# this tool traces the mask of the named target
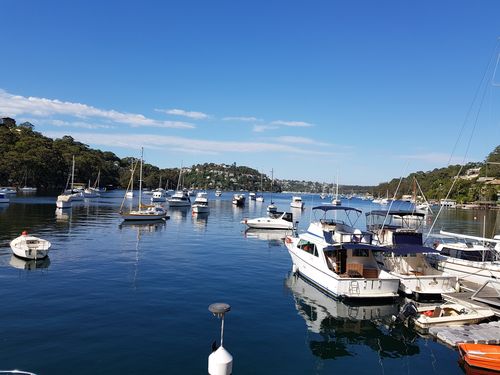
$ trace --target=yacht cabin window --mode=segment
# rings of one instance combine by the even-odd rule
[[[316,247],[315,244],[308,241],[304,240],[301,239],[298,244],[297,247],[301,249],[306,252],[315,256],[318,256],[318,252]]]

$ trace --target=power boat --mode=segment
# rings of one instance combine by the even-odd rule
[[[193,202],[192,209],[193,213],[207,213],[209,212],[208,199],[208,194],[205,192],[198,192],[196,196],[194,203]]]
[[[284,212],[277,212],[273,213],[270,213],[268,217],[264,217],[252,219],[245,219],[240,222],[246,225],[250,228],[269,229],[293,229],[294,227],[293,217],[292,213]]]
[[[140,169],[139,186],[139,192],[138,209],[127,212],[122,212],[123,204],[120,210],[120,214],[124,220],[131,221],[148,221],[152,220],[165,219],[167,218],[167,214],[166,210],[162,207],[158,205],[152,206],[144,206],[142,203],[142,178],[143,156],[143,149],[141,149]]]
[[[274,202],[270,201],[272,202],[267,206],[267,212],[270,213],[274,213],[278,211],[277,207],[274,203]]]
[[[493,239],[489,238],[466,235],[440,230],[440,235],[446,236],[434,244],[435,248],[438,252],[427,255],[429,262],[438,269],[452,274],[457,276],[461,279],[480,285],[491,279],[500,279],[500,235],[496,235]]]
[[[383,210],[374,210],[366,214],[367,229],[373,233],[373,244],[386,247],[387,251],[377,253],[377,260],[384,269],[392,275],[400,279],[400,291],[407,295],[434,297],[439,297],[443,293],[450,293],[458,291],[458,281],[456,276],[433,268],[427,260],[426,254],[436,252],[433,248],[423,246],[422,234],[421,230],[425,219],[425,214],[411,211],[395,210],[391,211]]]
[[[24,259],[33,260],[42,259],[48,256],[48,254],[51,244],[49,241],[32,236],[28,235],[27,231],[23,231],[21,235],[10,242],[10,246],[14,254],[19,257]]]
[[[70,194],[62,194],[58,196],[56,200],[56,205],[57,209],[64,209],[71,208],[72,206],[73,196]]]
[[[178,190],[169,198],[167,200],[170,207],[186,207],[191,205],[191,202],[188,193],[182,190]]]
[[[245,198],[246,199],[244,194],[234,194],[233,196],[232,203],[233,205],[240,206],[244,206],[245,202]]]
[[[459,343],[457,345],[460,357],[460,362],[478,370],[493,371],[496,373],[500,373],[500,345],[496,345],[473,343]],[[473,373],[472,371],[466,371],[467,375]],[[481,372],[485,374],[487,372]]]
[[[155,203],[160,202],[166,202],[167,198],[167,196],[166,192],[163,188],[159,188],[152,191],[151,202]]]
[[[10,200],[7,194],[2,192],[0,192],[0,204],[3,203],[9,203],[10,201]]]
[[[250,192],[249,195],[250,200],[255,201],[256,199],[256,193],[254,192]]]
[[[299,274],[328,294],[342,298],[357,299],[393,299],[398,295],[399,279],[380,268],[374,255],[375,252],[386,251],[383,247],[372,245],[372,234],[353,228],[362,211],[351,207],[334,206],[330,204],[313,207],[315,220],[311,222],[306,232],[295,236],[287,236],[285,242],[293,263],[292,271]],[[348,222],[337,219],[337,215],[343,215]],[[322,217],[317,218],[318,211],[322,213]],[[333,214],[333,218],[328,218],[329,214]]]
[[[215,191],[215,196],[218,197],[220,197],[222,194],[222,190],[218,189]]]
[[[459,326],[478,323],[488,319],[495,315],[494,311],[487,307],[483,307],[469,303],[465,301],[455,302],[448,302],[433,304],[418,304],[411,302],[407,305],[411,306],[412,313],[409,317],[417,330],[424,333],[428,332],[429,328],[434,327],[442,327]],[[407,310],[407,306],[403,306],[402,310]]]
[[[290,204],[291,207],[293,208],[304,209],[304,204],[301,197],[299,196],[294,196],[292,197],[292,201]]]
[[[0,193],[9,194],[17,194],[17,192],[15,188],[9,187],[0,187]]]

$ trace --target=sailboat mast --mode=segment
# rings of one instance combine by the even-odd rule
[[[143,147],[141,147],[141,154],[140,167],[139,186],[139,202],[138,207],[139,205],[139,210],[141,209],[142,201],[142,176],[143,158]]]
[[[71,190],[73,193],[74,181],[74,176],[75,162],[75,158],[73,154],[72,161],[72,165],[71,182]]]

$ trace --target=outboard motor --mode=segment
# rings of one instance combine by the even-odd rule
[[[416,317],[418,314],[418,310],[416,305],[414,302],[410,302],[406,304],[402,307],[402,308],[398,315],[394,318],[395,322],[405,322],[411,317]]]

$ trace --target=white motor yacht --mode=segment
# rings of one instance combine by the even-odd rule
[[[0,204],[5,203],[9,203],[10,201],[10,200],[7,194],[5,193],[0,192]]]
[[[430,263],[438,269],[449,273],[455,275],[460,279],[481,285],[491,279],[500,279],[500,235],[496,235],[493,239],[466,235],[451,232],[441,231],[441,235],[446,236],[442,238],[440,242],[435,242],[435,247],[438,253],[428,254],[427,257]]]
[[[72,206],[72,204],[73,196],[69,194],[62,194],[58,196],[56,200],[56,207],[59,209],[64,209],[71,208]]]
[[[366,214],[367,229],[373,233],[373,244],[386,247],[387,251],[377,253],[377,259],[384,269],[392,275],[400,279],[400,291],[407,295],[435,297],[439,297],[442,293],[450,293],[458,291],[458,282],[457,277],[449,273],[437,270],[430,265],[425,254],[435,252],[433,248],[423,247],[422,234],[422,227],[426,214],[417,212],[397,210],[390,211],[384,210],[375,210]]]
[[[171,197],[167,199],[168,202],[170,207],[186,207],[191,205],[191,202],[189,197],[187,193],[181,190],[177,190]]]
[[[23,231],[21,236],[18,237],[10,242],[10,246],[14,254],[19,257],[25,259],[42,259],[48,256],[48,254],[51,244],[49,241],[32,236],[28,235],[27,231]]]
[[[220,197],[222,194],[222,190],[217,189],[215,192],[215,196],[218,197]]]
[[[301,197],[299,196],[294,196],[292,197],[292,201],[289,206],[293,208],[304,209],[304,204]]]
[[[338,297],[358,299],[394,298],[398,295],[399,279],[380,268],[373,253],[385,250],[382,248],[371,244],[372,234],[353,227],[362,212],[355,208],[330,205],[313,206],[313,212],[315,216],[321,211],[322,217],[311,222],[306,232],[296,236],[287,236],[285,242],[293,263],[293,270],[327,293]],[[337,215],[345,217],[348,223],[337,219]],[[326,217],[329,213],[333,214],[333,218]],[[354,222],[351,216],[356,216]]]
[[[153,203],[160,202],[166,202],[167,198],[167,196],[166,192],[163,188],[159,188],[152,191],[151,202],[155,202]]]
[[[270,216],[251,219],[246,218],[240,222],[246,225],[250,228],[269,229],[293,229],[294,227],[293,217],[292,213],[284,212],[276,212],[268,214]]]
[[[205,192],[198,192],[196,196],[194,203],[193,201],[192,209],[193,213],[207,213],[209,212],[208,199],[208,194]]]

